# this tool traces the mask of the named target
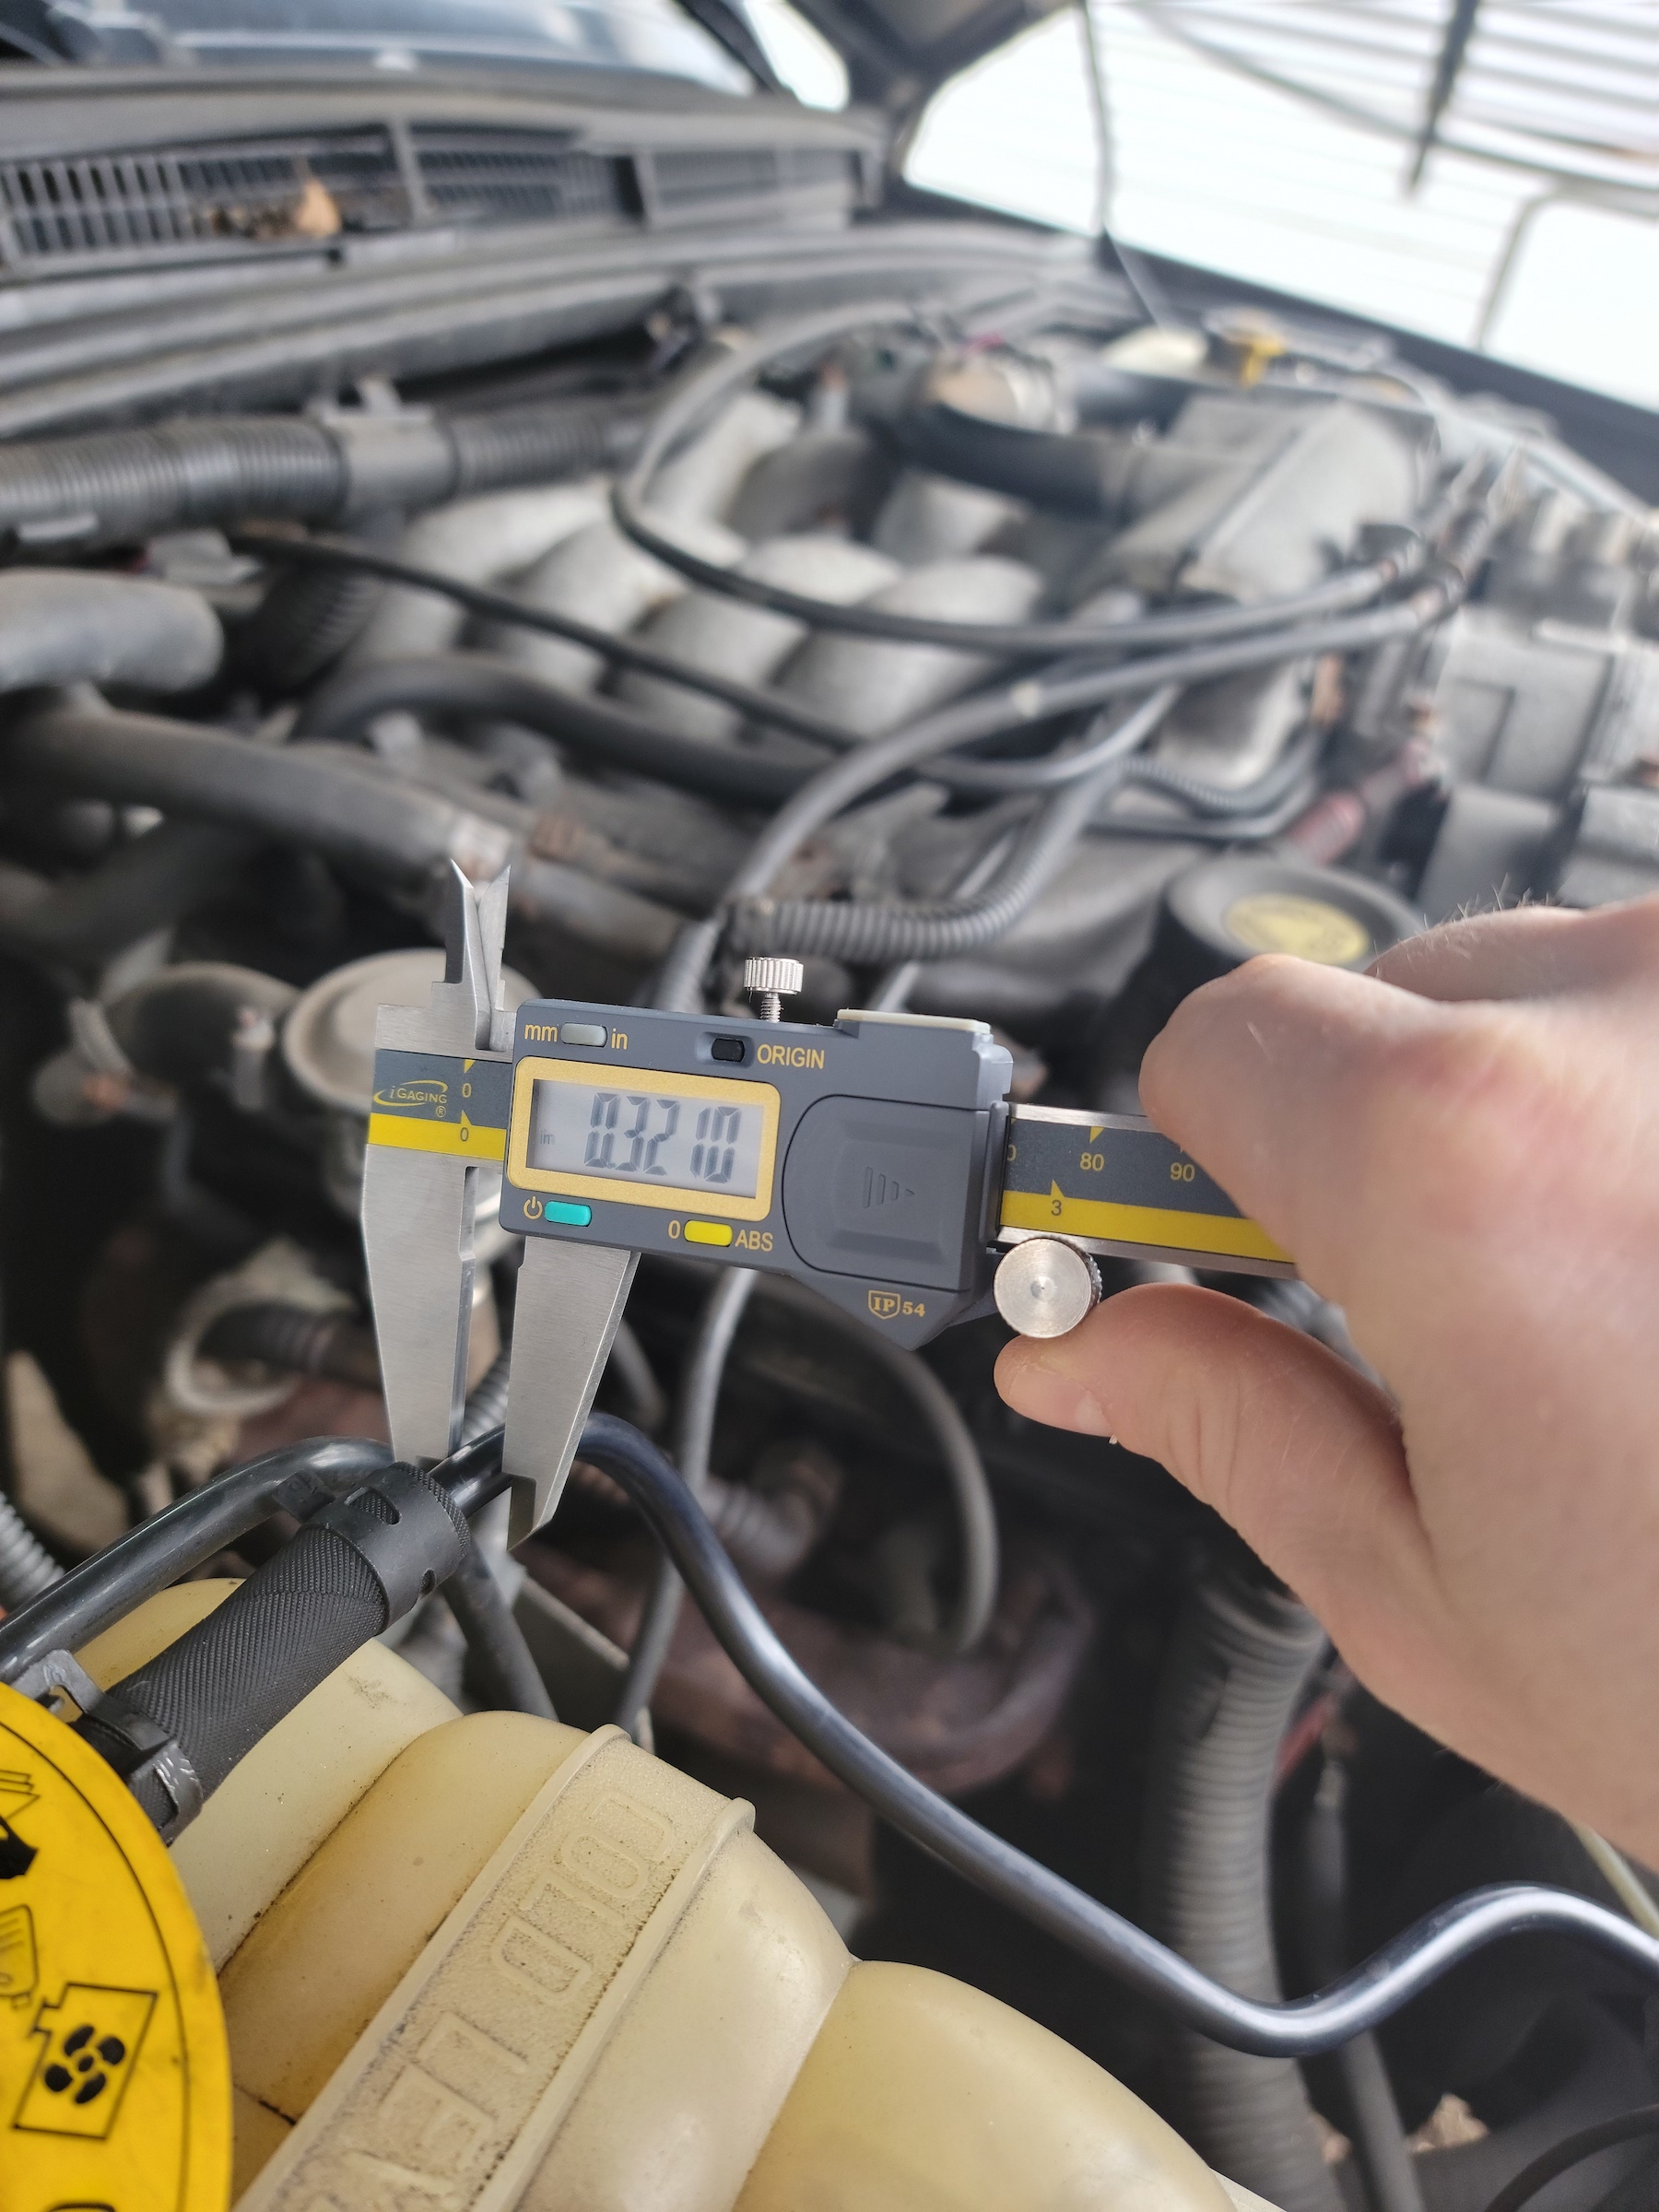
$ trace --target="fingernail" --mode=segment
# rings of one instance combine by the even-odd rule
[[[1087,1378],[1077,1371],[1061,1341],[1043,1343],[1027,1340],[1006,1347],[998,1359],[995,1378],[1000,1394],[1015,1410],[1041,1423],[1092,1435],[1110,1436],[1112,1424]]]

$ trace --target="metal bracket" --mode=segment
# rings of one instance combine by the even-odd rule
[[[66,1649],[49,1650],[21,1672],[10,1685],[20,1694],[55,1712],[54,1694],[67,1699],[80,1716],[89,1712],[104,1694]]]

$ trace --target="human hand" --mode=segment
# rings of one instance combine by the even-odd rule
[[[1222,1295],[1182,1285],[1139,1288],[1108,1300],[1068,1337],[1008,1345],[996,1376],[1006,1402],[1038,1421],[1112,1437],[1160,1463],[1225,1517],[1322,1620],[1354,1672],[1381,1699],[1488,1771],[1659,1863],[1659,898],[1588,914],[1530,909],[1445,926],[1392,950],[1369,976],[1263,957],[1186,999],[1145,1060],[1146,1110],[1296,1257],[1307,1281],[1344,1309],[1354,1343],[1389,1383],[1395,1404],[1322,1346]]]

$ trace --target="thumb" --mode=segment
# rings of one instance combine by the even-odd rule
[[[1159,1463],[1227,1521],[1319,1618],[1358,1673],[1397,1677],[1402,1648],[1412,1649],[1439,1608],[1429,1549],[1413,1496],[1397,1421],[1388,1397],[1326,1348],[1222,1294],[1182,1286],[1148,1286],[1111,1298],[1069,1335],[1050,1341],[1017,1339],[998,1358],[997,1388],[1013,1409],[1047,1424],[1106,1436]]]

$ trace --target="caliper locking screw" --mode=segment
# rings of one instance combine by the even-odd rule
[[[801,993],[805,980],[803,964],[795,959],[756,955],[744,960],[743,985],[754,1003],[755,1013],[761,1020],[776,1022],[782,1019],[782,1000]]]

